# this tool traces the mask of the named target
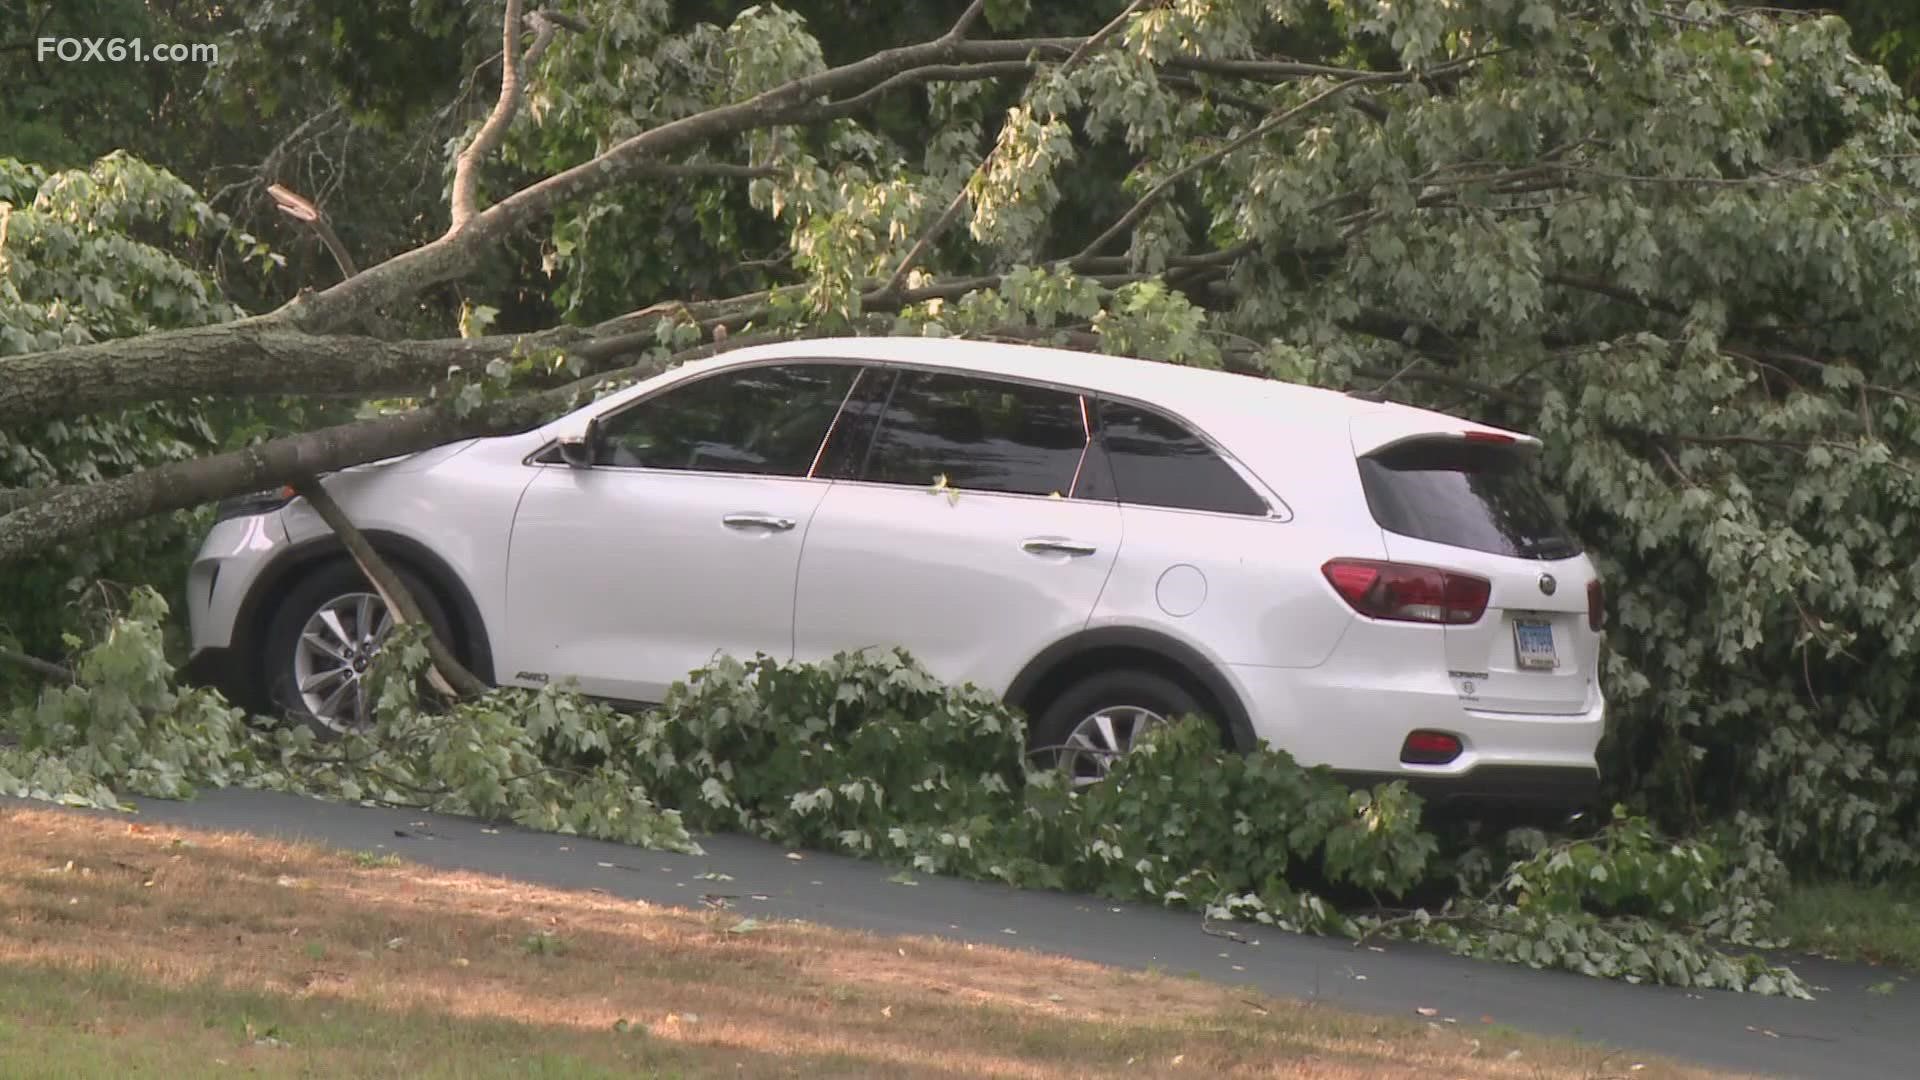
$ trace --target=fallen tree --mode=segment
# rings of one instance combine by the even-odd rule
[[[1920,138],[1895,86],[1852,52],[1839,20],[1733,6],[1653,0],[1288,3],[1112,3],[1021,37],[1019,4],[952,3],[945,30],[836,57],[793,11],[757,5],[723,25],[680,25],[664,7],[584,0],[558,11],[505,4],[499,91],[457,142],[444,234],[387,259],[341,261],[342,279],[250,316],[208,294],[208,276],[126,207],[158,206],[206,234],[235,232],[181,191],[122,159],[63,174],[0,166],[0,199],[17,203],[0,255],[0,561],[46,595],[77,574],[52,556],[58,545],[133,521],[449,440],[537,424],[602,385],[701,352],[786,335],[884,331],[1049,342],[1298,379],[1433,405],[1541,434],[1571,522],[1599,559],[1617,600],[1605,679],[1618,720],[1605,763],[1620,796],[1678,830],[1752,809],[1798,868],[1873,877],[1920,865],[1920,751],[1911,653],[1920,639],[1914,349],[1920,334]],[[445,289],[531,248],[558,320],[493,334],[487,297],[459,297],[464,320],[439,317]],[[693,274],[649,245],[681,221],[728,260],[726,293],[631,296],[630,282]],[[210,403],[299,401],[299,422],[211,424]],[[335,406],[379,395],[406,401],[370,418]]]

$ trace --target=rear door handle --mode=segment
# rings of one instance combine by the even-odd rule
[[[723,525],[731,529],[764,529],[776,532],[790,531],[796,524],[793,519],[765,513],[736,513],[727,515],[722,518]]]
[[[1022,543],[1022,549],[1033,554],[1061,554],[1077,557],[1090,556],[1096,553],[1097,549],[1094,545],[1078,542],[1067,538],[1042,536],[1029,538]]]

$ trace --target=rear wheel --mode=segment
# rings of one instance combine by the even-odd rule
[[[275,705],[312,726],[322,737],[334,737],[369,725],[371,696],[363,691],[373,661],[394,625],[393,614],[356,565],[349,562],[330,562],[298,581],[270,622],[262,654],[263,680]],[[437,636],[459,655],[445,613],[429,588],[414,575],[396,566],[395,571],[420,606],[422,614]]]
[[[1197,697],[1175,681],[1152,671],[1109,670],[1074,683],[1048,706],[1030,731],[1030,746],[1041,760],[1049,760],[1066,772],[1073,786],[1082,787],[1104,780],[1119,757],[1130,751],[1147,731],[1178,718],[1205,712]]]

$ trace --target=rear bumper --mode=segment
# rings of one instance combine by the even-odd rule
[[[1590,684],[1585,708],[1570,714],[1537,714],[1482,711],[1466,708],[1444,671],[1390,658],[1377,665],[1331,665],[1306,670],[1230,665],[1231,678],[1248,709],[1254,736],[1310,765],[1325,765],[1337,773],[1371,782],[1402,780],[1433,803],[1474,803],[1580,809],[1592,802],[1599,781],[1595,753],[1605,729],[1605,701],[1597,686]],[[1416,729],[1455,734],[1464,750],[1444,766],[1401,763],[1402,742]]]
[[[1557,815],[1589,810],[1598,802],[1599,774],[1594,768],[1486,765],[1458,775],[1441,777],[1391,773],[1338,772],[1340,779],[1353,786],[1367,786],[1401,780],[1431,808],[1471,810],[1483,809],[1530,810]]]

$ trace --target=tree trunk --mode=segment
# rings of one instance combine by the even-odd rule
[[[453,365],[477,373],[492,359],[509,356],[530,339],[509,336],[421,341],[387,341],[365,336],[325,336],[302,333],[262,318],[111,341],[0,360],[0,426],[100,412],[133,404],[208,396],[339,394],[372,395],[415,391],[444,380]]]
[[[446,409],[427,409],[389,419],[357,422],[293,436],[236,451],[165,465],[109,480],[33,493],[25,505],[0,518],[0,563],[55,546],[64,540],[165,512],[189,508],[225,496],[290,483],[299,478],[376,460],[409,454],[464,437],[520,431],[548,419],[569,400],[551,391],[501,402],[459,419]]]

